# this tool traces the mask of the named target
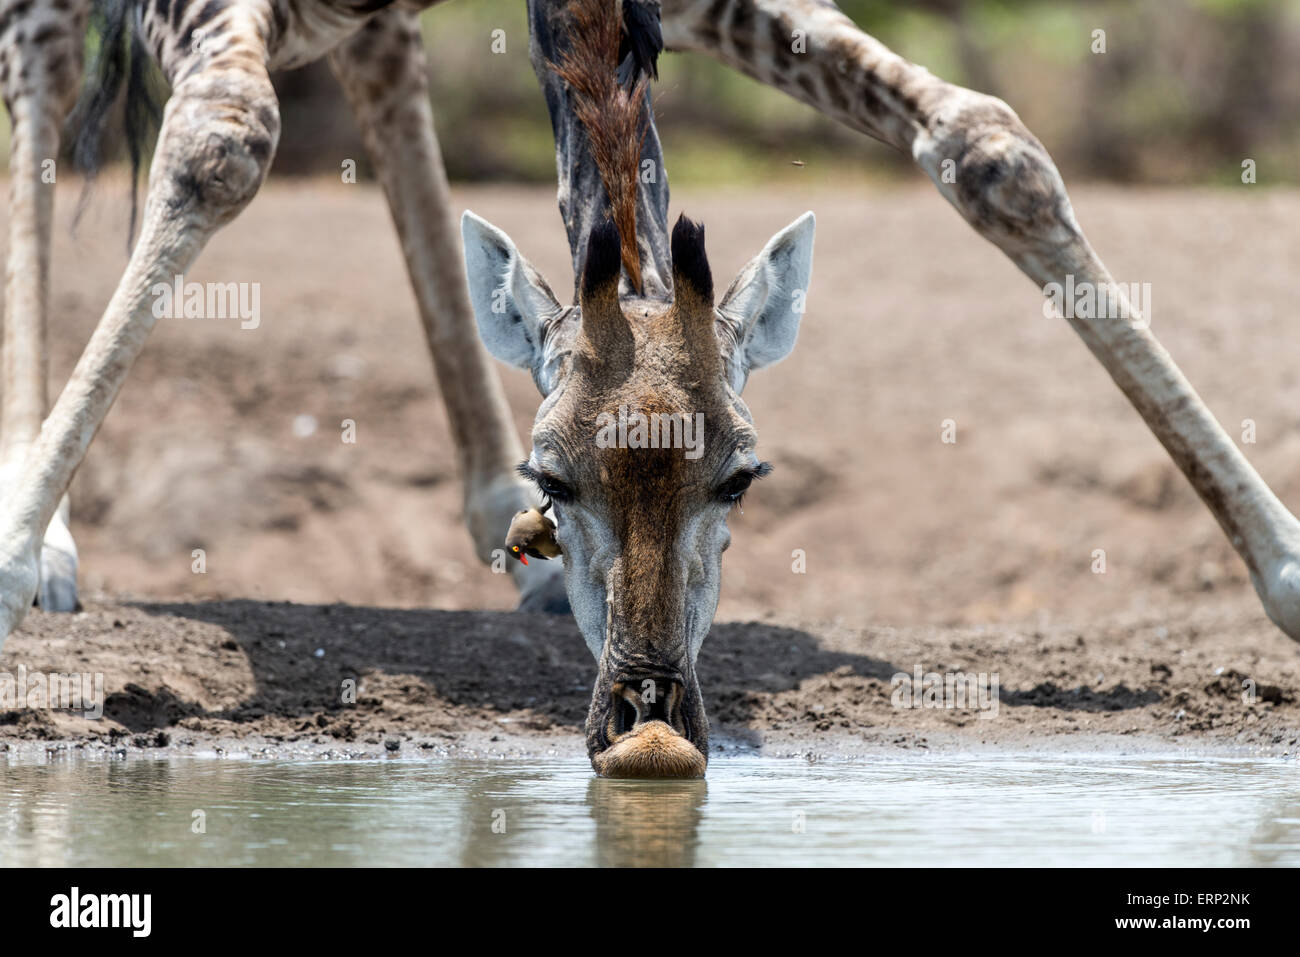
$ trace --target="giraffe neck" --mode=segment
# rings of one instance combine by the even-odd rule
[[[556,143],[559,204],[571,250],[575,280],[575,300],[591,228],[608,216],[609,202],[585,131],[574,112],[572,100],[564,83],[548,65],[559,61],[566,44],[563,0],[529,0],[530,56],[546,101]],[[660,141],[654,123],[652,106],[647,92],[645,113],[648,126],[641,153],[641,174],[637,197],[637,244],[640,255],[644,298],[666,300],[671,297],[671,267],[667,225],[669,190]],[[625,273],[620,286],[621,296],[632,293]]]

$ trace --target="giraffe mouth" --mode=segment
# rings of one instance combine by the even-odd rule
[[[593,767],[602,777],[621,778],[699,778],[705,775],[707,759],[690,741],[664,721],[652,720],[640,724],[622,736],[608,749],[592,756]]]
[[[602,776],[616,778],[698,778],[704,776],[707,764],[702,703],[694,680],[689,685],[677,678],[634,676],[614,681],[603,694],[598,680],[589,720],[589,744],[593,769]]]

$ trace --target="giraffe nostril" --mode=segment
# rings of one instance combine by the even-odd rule
[[[685,730],[681,707],[684,696],[684,687],[679,680],[658,677],[626,678],[615,682],[611,688],[613,729],[616,734],[624,734],[647,722],[660,720],[682,734]]]
[[[614,722],[616,734],[623,734],[635,727],[639,720],[639,713],[633,703],[619,696],[614,703],[615,713]]]

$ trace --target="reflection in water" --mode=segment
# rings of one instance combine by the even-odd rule
[[[1300,775],[1294,760],[1087,755],[911,754],[834,762],[717,757],[705,781],[614,781],[594,778],[586,760],[293,762],[186,759],[58,760],[45,763],[0,763],[0,865],[63,865],[268,865],[663,866],[876,864],[881,865],[1300,865]]]
[[[600,866],[669,867],[694,866],[699,826],[707,793],[707,781],[702,779],[655,781],[612,780],[592,777],[586,789],[587,802],[596,825],[596,864]]]

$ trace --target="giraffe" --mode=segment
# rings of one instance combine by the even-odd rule
[[[83,38],[89,12],[89,0],[52,0],[46,5],[17,0],[0,0],[0,91],[11,120],[9,220],[3,331],[3,412],[0,416],[0,497],[19,484],[26,454],[37,438],[48,407],[46,318],[49,286],[49,252],[53,207],[53,186],[48,173],[58,151],[60,127],[74,103],[81,77]],[[61,492],[55,511],[43,521],[38,565],[39,601],[46,610],[69,611],[76,609],[77,551],[69,529],[69,502]]]
[[[0,534],[12,546],[0,566],[0,635],[7,636],[26,614],[35,582],[41,607],[61,611],[76,608],[76,557],[65,496],[51,517],[42,516],[43,487],[67,485],[156,319],[146,314],[150,287],[167,276],[183,273],[210,236],[248,204],[264,179],[279,136],[279,112],[268,74],[326,56],[351,105],[395,222],[455,442],[469,532],[481,561],[489,562],[513,511],[536,498],[513,468],[523,455],[498,378],[475,333],[442,161],[433,126],[416,13],[424,6],[355,0],[208,0],[50,0],[50,6],[23,0],[0,0],[0,62],[12,64],[3,87],[14,126],[9,271],[6,303],[4,456],[0,460],[0,488],[5,504]],[[82,37],[92,5],[110,34],[120,40],[136,17],[131,64],[108,63],[121,77],[138,69],[138,57],[153,57],[172,86],[153,162],[140,233],[117,291],[55,408],[47,407],[45,313],[53,188],[39,180],[40,162],[57,154],[60,123],[72,107],[81,72]],[[568,611],[558,567],[510,567],[525,610]],[[29,459],[39,436],[47,443]]]
[[[0,54],[11,67],[2,85],[16,127],[27,124],[10,164],[29,179],[14,187],[5,347],[6,431],[12,394],[19,394],[21,465],[7,473],[0,516],[0,636],[19,625],[70,542],[57,521],[67,486],[153,325],[148,289],[188,267],[210,237],[251,201],[264,179],[279,138],[279,115],[267,72],[327,56],[356,114],[393,214],[453,430],[465,488],[467,522],[481,558],[498,545],[515,511],[537,500],[527,480],[556,505],[567,597],[599,668],[588,721],[588,747],[597,771],[697,774],[707,758],[707,722],[688,675],[670,671],[666,644],[692,668],[725,535],[725,521],[687,558],[685,571],[667,566],[692,550],[646,546],[650,533],[624,503],[622,523],[582,516],[585,500],[656,503],[698,488],[698,475],[680,463],[642,456],[654,468],[606,468],[559,459],[572,428],[545,428],[566,403],[596,404],[617,397],[618,367],[636,381],[649,328],[661,331],[651,350],[712,372],[710,388],[683,396],[721,421],[725,444],[747,445],[752,427],[736,402],[750,372],[786,354],[797,328],[783,299],[811,266],[811,219],[780,231],[714,305],[701,229],[684,220],[668,236],[666,177],[638,194],[632,277],[624,254],[629,239],[591,212],[600,179],[565,108],[571,90],[549,70],[538,69],[556,132],[561,208],[573,255],[577,306],[563,307],[505,234],[471,215],[462,221],[463,269],[429,106],[415,14],[433,0],[104,0],[105,7],[136,17],[136,35],[173,86],[153,160],[139,236],[120,283],[69,382],[36,432],[34,364],[42,359],[49,200],[29,178],[65,105],[63,72],[76,70],[76,55],[33,28],[36,4],[5,0],[0,8]],[[828,0],[664,0],[659,4],[664,48],[706,54],[912,156],[958,213],[1040,287],[1086,282],[1107,292],[1127,321],[1066,317],[1189,480],[1241,556],[1268,617],[1288,636],[1300,641],[1300,523],[1275,496],[1210,413],[1087,241],[1050,155],[1005,102],[943,81],[863,32]],[[500,385],[478,338],[499,358],[530,370],[544,398],[522,476],[511,467],[525,455],[510,429]],[[511,564],[524,601],[552,602],[558,577],[556,563]],[[564,45],[553,29],[556,2],[531,0],[534,66]],[[737,496],[764,468],[746,459],[713,491]],[[86,0],[51,0],[39,10],[57,12],[73,36]],[[14,63],[60,75],[58,84],[12,84]],[[697,321],[712,310],[718,357],[705,357]],[[651,118],[640,153],[663,169]],[[491,293],[503,289],[516,322],[502,323]],[[648,640],[659,614],[673,619],[674,635]],[[618,674],[619,659],[651,658],[638,673]],[[653,702],[638,695],[638,676],[656,684]],[[554,388],[575,375],[585,377],[581,389]],[[703,581],[703,597],[682,596]]]
[[[565,585],[575,619],[598,667],[586,724],[588,754],[598,774],[621,777],[691,777],[705,773],[709,728],[694,663],[713,620],[720,592],[722,553],[731,542],[726,519],[751,484],[772,468],[756,456],[757,434],[741,393],[750,372],[782,359],[794,346],[811,271],[814,217],[808,212],[774,236],[717,300],[701,227],[682,216],[668,234],[668,190],[660,144],[651,124],[646,77],[627,87],[618,82],[620,47],[657,52],[658,31],[627,17],[629,41],[621,45],[619,7],[604,0],[574,0],[566,5],[535,0],[529,3],[531,56],[550,111],[557,145],[560,203],[573,254],[576,305],[565,308],[506,234],[467,210],[462,220],[467,274],[480,335],[495,357],[530,371],[543,399],[534,422],[530,455],[521,469],[554,508],[556,542],[565,560]],[[639,416],[645,432],[626,442],[620,420]]]

